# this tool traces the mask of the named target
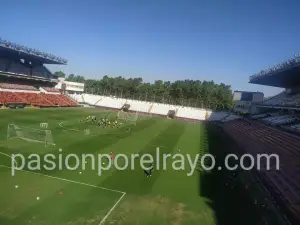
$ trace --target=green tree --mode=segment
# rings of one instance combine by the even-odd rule
[[[173,82],[167,81],[157,80],[153,83],[145,83],[142,78],[125,78],[120,76],[118,77],[110,77],[106,75],[101,80],[90,79],[86,79],[82,76],[71,74],[67,77],[67,81],[81,82],[85,82],[85,89],[86,93],[90,93],[109,96],[114,96],[131,99],[151,101],[169,104],[174,104],[193,107],[204,108],[209,108],[215,110],[227,110],[232,108],[232,93],[231,86],[221,83],[222,84],[217,84],[213,81],[187,80],[178,80]]]
[[[61,71],[57,71],[53,73],[53,76],[57,78],[65,78],[65,73]]]

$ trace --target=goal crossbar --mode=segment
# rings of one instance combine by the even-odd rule
[[[117,115],[118,120],[127,122],[128,123],[133,123],[135,124],[138,118],[138,114],[136,111],[135,113],[127,112],[119,111]]]

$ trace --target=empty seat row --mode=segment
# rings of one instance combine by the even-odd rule
[[[64,95],[60,94],[44,94],[40,93],[18,92],[12,92],[0,91],[0,103],[4,105],[10,104],[14,104],[18,103],[23,104],[30,104],[34,106],[42,106],[46,107],[57,106],[79,106],[76,102],[72,100],[68,97]]]
[[[275,170],[275,165],[271,165],[271,170],[266,170],[264,169],[259,171],[263,180],[265,181],[268,186],[275,190],[278,195],[276,198],[279,198],[285,202],[287,208],[296,215],[300,215],[300,178],[299,174],[300,170],[300,139],[289,134],[265,125],[246,120],[235,120],[223,124],[223,127],[226,132],[232,136],[245,153],[256,155],[260,153],[273,154],[278,154],[279,160],[280,170]],[[265,166],[262,163],[261,167]]]
[[[193,119],[200,120],[205,120],[207,115],[207,111],[203,109],[200,109],[188,107],[179,107],[176,115],[177,117]]]
[[[121,109],[124,104],[125,104],[126,100],[126,99],[110,97],[103,96],[100,101],[99,100],[96,104],[96,106],[106,107],[108,108]]]
[[[127,100],[127,104],[131,105],[130,106],[130,110],[135,111],[147,113],[149,113],[152,105],[152,103],[144,101],[132,100]]]
[[[48,92],[59,93],[59,90],[55,88],[51,87],[40,87],[43,89]]]
[[[293,116],[289,115],[275,115],[277,116],[273,116],[262,119],[262,121],[264,121],[274,125],[281,125],[285,124],[290,123],[296,120],[297,119]]]
[[[13,84],[5,83],[1,83],[0,86],[0,88],[7,89],[23,90],[37,91],[37,90],[34,86],[28,85]]]

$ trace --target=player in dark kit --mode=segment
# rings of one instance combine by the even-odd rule
[[[145,173],[147,177],[152,176],[153,164],[152,162],[150,166],[151,166],[151,167],[149,171],[145,170],[144,169],[144,173]]]

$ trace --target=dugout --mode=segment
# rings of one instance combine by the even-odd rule
[[[172,119],[176,118],[175,117],[175,110],[169,110],[167,116]]]
[[[122,111],[127,112],[129,111],[130,105],[131,104],[124,104],[122,108]]]

